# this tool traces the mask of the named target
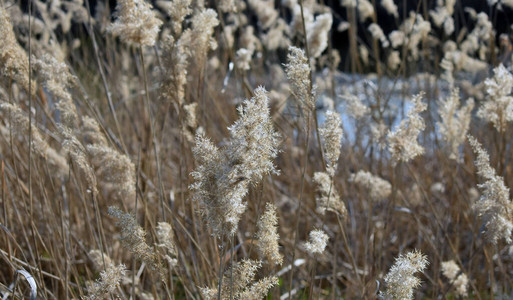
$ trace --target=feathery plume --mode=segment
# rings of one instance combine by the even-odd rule
[[[280,142],[280,135],[274,130],[269,107],[269,99],[268,94],[264,87],[258,87],[254,92],[254,97],[249,100],[245,100],[242,105],[238,107],[239,119],[232,125],[228,129],[230,133],[230,140],[226,149],[226,155],[232,162],[233,170],[236,176],[240,176],[246,178],[251,183],[256,184],[262,179],[265,174],[278,173],[273,161],[278,154],[278,146]]]
[[[261,255],[266,258],[270,265],[281,265],[283,262],[283,256],[279,252],[279,235],[277,231],[278,221],[276,214],[276,207],[271,203],[267,203],[265,211],[257,223],[258,230],[256,236],[258,241],[257,244],[258,249]]]
[[[457,295],[461,297],[466,297],[468,292],[468,278],[466,274],[460,273],[460,269],[458,265],[453,260],[449,260],[451,261],[442,262],[441,266],[443,275],[448,278],[450,282],[455,288]]]
[[[355,174],[351,174],[350,181],[355,183],[365,189],[369,191],[369,195],[371,199],[375,201],[387,198],[391,193],[392,188],[390,183],[383,179],[378,176],[376,176],[369,172],[360,170]]]
[[[173,267],[177,264],[177,259],[171,257],[176,257],[177,255],[176,245],[174,239],[174,235],[172,227],[169,223],[165,222],[158,222],[157,226],[156,231],[157,238],[159,242],[158,247],[165,249],[166,253],[165,252],[164,257]]]
[[[195,159],[198,165],[196,169],[191,174],[194,179],[194,183],[190,187],[193,192],[192,200],[199,203],[199,210],[202,215],[213,232],[213,236],[221,236],[227,232],[235,232],[242,213],[244,212],[246,205],[242,200],[247,192],[247,181],[228,177],[230,170],[228,162],[224,154],[207,138],[201,135],[196,135],[196,143],[192,150]]]
[[[374,6],[370,1],[366,0],[358,0],[358,4],[357,6],[359,17],[361,22],[363,22],[367,19],[372,17],[374,14]]]
[[[32,126],[32,151],[47,161],[52,171],[58,176],[63,176],[68,174],[68,164],[65,158],[48,144],[37,127],[38,126]],[[0,111],[10,115],[12,130],[21,137],[28,143],[29,129],[29,118],[17,105],[4,102],[0,102]]]
[[[97,177],[101,179],[100,183],[103,188],[113,193],[114,197],[121,202],[128,203],[131,207],[135,200],[135,166],[128,156],[110,147],[105,137],[101,131],[97,122],[93,119],[88,117],[84,117],[83,122],[82,135],[87,142],[86,149],[92,164],[95,168],[95,173]]]
[[[327,163],[326,169],[328,174],[332,177],[334,176],[336,171],[340,154],[341,143],[342,139],[343,131],[341,127],[341,119],[340,115],[335,111],[328,110],[325,115],[326,119],[324,123],[320,129],[319,128],[319,133],[322,139],[325,150],[326,163]]]
[[[494,76],[485,80],[486,91],[488,95],[488,99],[479,108],[477,114],[479,117],[493,124],[497,131],[502,132],[506,130],[506,122],[510,122],[513,121],[513,97],[510,95],[513,87],[513,75],[501,64],[496,68],[494,70]]]
[[[381,6],[383,6],[387,12],[388,14],[392,15],[396,18],[398,18],[398,8],[396,4],[395,5],[394,0],[381,0]]]
[[[401,60],[399,51],[393,50],[392,52],[391,50],[387,58],[387,66],[392,70],[396,70],[399,66],[401,64]]]
[[[412,252],[409,252],[405,255],[400,254],[396,259],[394,264],[385,277],[385,282],[387,285],[386,291],[380,295],[386,300],[399,299],[413,299],[413,290],[421,285],[421,280],[413,275],[418,272],[422,272],[428,264],[427,258],[419,251],[416,250]]]
[[[162,21],[157,18],[155,13],[152,9],[152,5],[144,0],[118,0],[116,8],[116,21],[108,26],[107,31],[120,38],[124,42],[131,44],[149,46],[154,46],[162,23]]]
[[[87,158],[86,150],[82,143],[75,136],[70,128],[65,127],[61,126],[60,129],[61,134],[64,138],[62,142],[63,148],[68,154],[77,167],[81,170],[83,175],[85,178],[89,188],[93,195],[97,195],[97,182],[96,177],[94,171],[89,162]]]
[[[172,1],[157,1],[157,6],[161,7],[170,17],[172,21],[172,28],[175,35],[179,35],[182,31],[182,24],[186,17],[192,13],[192,9],[190,8],[192,0],[174,0]]]
[[[322,254],[327,246],[327,242],[329,238],[327,234],[322,230],[318,229],[320,230],[313,230],[309,233],[309,237],[310,237],[309,241],[304,243],[304,246],[307,252],[308,252],[312,255],[318,254]]]
[[[198,103],[194,102],[194,103],[184,105],[183,107],[184,117],[184,123],[182,124],[183,130],[184,133],[186,138],[190,143],[194,143],[194,138],[196,134],[197,131],[199,131],[203,130],[201,126],[200,128],[197,121],[197,115],[196,111]]]
[[[135,167],[129,157],[107,146],[97,145],[87,145],[86,149],[96,170],[97,177],[101,178],[101,183],[103,187],[113,191],[115,196],[119,201],[131,203],[135,200]]]
[[[291,91],[300,104],[302,110],[307,111],[313,111],[315,104],[315,92],[310,89],[311,80],[310,77],[310,66],[303,50],[296,47],[290,46],[287,58],[288,64],[285,65],[286,74],[292,86]]]
[[[57,102],[56,106],[60,113],[61,123],[67,127],[73,129],[77,128],[77,124],[79,119],[72,97],[68,89],[74,84],[75,78],[71,75],[67,66],[64,62],[59,61],[54,57],[48,54],[44,54],[40,59],[36,60],[36,65],[39,69],[41,77],[43,78],[43,82],[48,90],[55,98]]]
[[[363,103],[362,102],[358,96],[350,94],[347,94],[340,97],[345,100],[345,105],[347,113],[352,117],[357,120],[361,119],[366,115],[370,113],[370,108]]]
[[[121,230],[121,237],[120,239],[124,247],[139,259],[146,263],[152,270],[155,270],[162,274],[162,268],[154,251],[145,241],[146,232],[137,223],[133,215],[128,213],[124,213],[118,208],[111,206],[108,210],[108,214],[120,220],[116,224]]]
[[[92,144],[102,146],[107,146],[108,142],[101,130],[99,124],[92,118],[88,116],[84,116],[82,119],[82,126],[81,130],[82,136],[87,144]]]
[[[26,52],[17,42],[10,19],[9,14],[2,5],[0,7],[0,36],[2,36],[2,42],[0,45],[0,70],[2,70],[2,75],[12,79],[21,85],[28,94],[29,88],[29,61]],[[35,92],[35,83],[33,80],[32,83],[31,90],[34,95]]]
[[[255,96],[249,100],[245,100],[238,110],[240,117],[233,125],[228,128],[230,135],[230,140],[222,150],[218,149],[209,139],[200,135],[196,136],[196,145],[193,149],[193,154],[198,164],[197,169],[191,173],[195,181],[191,186],[193,193],[193,200],[200,204],[200,211],[213,231],[214,235],[219,236],[228,232],[232,234],[236,231],[241,214],[245,211],[246,204],[242,201],[248,191],[249,184],[257,184],[265,174],[278,173],[272,161],[278,155],[279,134],[274,131],[268,105],[269,99],[267,93],[263,87],[255,89]]]
[[[100,271],[100,279],[95,282],[88,290],[89,295],[84,299],[93,300],[99,300],[103,299],[107,296],[114,291],[119,284],[122,278],[125,276],[126,270],[125,265],[121,264],[117,266],[111,264],[107,266],[105,271]]]
[[[316,17],[315,22],[308,24],[307,29],[307,40],[310,52],[311,57],[315,58],[319,57],[322,53],[328,46],[328,34],[331,28],[333,22],[333,18],[331,13],[325,13]]]
[[[228,270],[225,274],[223,280],[223,284],[221,290],[221,299],[224,300],[232,299],[231,296],[237,300],[255,300],[264,298],[272,287],[278,284],[278,278],[274,276],[264,278],[256,282],[253,282],[257,271],[261,266],[261,262],[249,259],[245,259],[240,262],[236,263],[232,267],[232,271]],[[217,296],[218,292],[217,288],[202,288],[201,291],[204,298],[208,300],[214,300],[219,298]],[[230,284],[230,274],[233,273],[232,282],[233,280],[233,285]]]
[[[509,189],[505,186],[503,177],[497,175],[494,169],[490,165],[488,153],[482,147],[480,143],[473,137],[468,135],[469,142],[477,156],[475,163],[478,170],[477,173],[487,181],[477,186],[484,191],[478,201],[471,206],[484,223],[485,228],[484,230],[485,236],[491,244],[496,244],[498,240],[502,238],[510,245],[513,241],[511,236],[513,229],[513,205],[509,198]]]
[[[204,9],[193,16],[192,21],[192,28],[190,41],[191,57],[194,57],[196,61],[196,65],[201,68],[204,66],[209,49],[217,49],[217,42],[212,37],[215,27],[219,25],[219,22],[217,14],[213,9]]]
[[[185,88],[187,81],[187,69],[189,64],[188,60],[190,56],[189,44],[191,41],[191,32],[187,29],[176,42],[172,36],[168,35],[163,38],[163,54],[162,62],[164,67],[163,69],[162,80],[160,83],[160,96],[166,101],[170,101],[181,105],[184,103],[185,93]]]
[[[385,48],[389,47],[390,44],[388,40],[383,31],[379,25],[375,23],[373,23],[369,25],[368,29],[371,34],[373,38],[380,41],[383,48]]]
[[[343,218],[347,215],[347,211],[344,203],[340,200],[340,196],[336,190],[331,177],[327,173],[323,172],[314,172],[314,182],[316,185],[316,211],[321,214],[325,214],[325,210],[331,211],[338,214]]]
[[[420,115],[420,113],[427,109],[427,105],[421,101],[423,94],[421,93],[413,97],[414,107],[408,112],[407,119],[401,121],[400,125],[396,129],[395,131],[389,131],[387,138],[389,145],[389,151],[395,164],[400,161],[407,162],[415,157],[424,153],[424,148],[420,145],[418,143],[417,139],[420,132],[426,127],[423,119]]]
[[[113,264],[111,259],[110,258],[106,253],[102,253],[102,251],[98,250],[90,250],[88,254],[88,256],[92,262],[93,266],[96,271],[100,271],[104,269],[104,263],[103,263],[105,260],[105,266],[109,266]]]
[[[269,29],[276,21],[279,15],[277,10],[274,9],[274,1],[258,0],[249,0],[249,4],[258,18],[260,26],[265,30]]]
[[[442,121],[437,123],[439,131],[442,136],[443,140],[447,143],[447,147],[449,151],[449,158],[457,161],[461,161],[461,157],[458,150],[460,146],[466,138],[466,135],[469,128],[471,117],[471,113],[474,106],[474,102],[473,99],[469,99],[463,107],[459,108],[460,104],[459,95],[459,91],[456,87],[448,98],[439,102],[438,112]]]
[[[250,64],[253,53],[254,52],[244,48],[240,48],[236,53],[236,66],[241,70],[247,71],[250,70]]]

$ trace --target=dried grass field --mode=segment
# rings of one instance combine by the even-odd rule
[[[120,0],[107,2],[86,0],[0,0],[0,299],[513,299],[513,206],[509,187],[513,187],[513,118],[512,29],[507,18],[513,13],[513,1],[427,0],[412,1],[390,0],[217,0]]]

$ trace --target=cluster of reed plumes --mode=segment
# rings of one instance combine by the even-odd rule
[[[496,33],[495,18],[513,8],[511,1],[488,1],[489,12],[477,12],[455,0],[416,1],[412,8],[403,7],[408,1],[341,0],[338,12],[318,0],[223,0],[207,3],[201,0],[119,0],[113,13],[107,3],[76,0],[0,0],[0,209],[0,296],[4,299],[320,299],[513,298],[513,209],[509,187],[513,186],[512,152],[513,84],[510,35]],[[378,9],[396,22],[393,30],[381,29]],[[347,36],[348,48],[335,49],[334,34]]]

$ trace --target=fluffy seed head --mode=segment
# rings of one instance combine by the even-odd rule
[[[103,299],[107,296],[114,291],[119,284],[121,280],[125,275],[126,271],[126,267],[122,264],[115,266],[111,264],[107,266],[106,270],[100,272],[100,279],[95,282],[88,290],[89,295],[85,298],[91,300],[99,300]]]
[[[118,0],[116,8],[116,21],[110,25],[107,30],[128,44],[151,46],[155,45],[156,40],[162,24],[162,21],[157,18],[152,8],[152,5],[144,0]]]
[[[166,253],[165,252],[164,257],[173,266],[177,264],[177,260],[173,257],[177,257],[176,245],[174,239],[174,235],[172,227],[169,223],[165,222],[159,222],[157,226],[156,231],[157,238],[159,242],[158,247],[165,249]]]
[[[307,251],[308,252],[312,255],[318,254],[322,254],[327,246],[327,242],[329,238],[327,234],[322,230],[318,229],[320,230],[313,230],[309,233],[309,237],[310,237],[309,241],[304,243],[304,246]]]
[[[36,60],[36,64],[39,70],[44,83],[49,92],[54,96],[57,103],[56,106],[60,113],[61,121],[63,125],[72,129],[76,129],[79,118],[72,97],[68,89],[73,85],[75,79],[70,73],[66,64],[47,54],[44,54],[40,59]]]
[[[392,188],[390,183],[383,179],[378,176],[376,176],[369,172],[360,170],[355,174],[351,174],[350,180],[365,189],[369,191],[369,195],[371,199],[375,201],[387,198],[391,193]]]
[[[138,225],[132,214],[124,213],[118,208],[111,206],[108,210],[108,214],[118,219],[117,225],[121,230],[121,237],[120,239],[124,247],[139,259],[146,263],[150,268],[157,271],[162,275],[162,268],[155,253],[151,247],[147,244],[145,239],[146,233],[143,228]]]
[[[421,285],[421,280],[413,275],[418,272],[422,272],[428,264],[427,258],[419,251],[416,250],[405,255],[400,254],[397,258],[395,262],[385,277],[385,282],[387,287],[385,292],[380,295],[385,299],[413,299],[413,290]]]
[[[249,259],[245,259],[232,266],[232,270],[227,270],[224,276],[221,291],[221,299],[224,300],[232,299],[241,300],[255,300],[264,298],[272,287],[278,284],[278,279],[276,276],[270,277],[266,277],[256,282],[253,282],[257,271],[261,266],[261,262]],[[210,300],[218,299],[218,292],[217,288],[202,288],[201,291],[203,298]],[[233,273],[232,282],[230,279],[230,274]]]
[[[333,22],[333,18],[331,13],[325,13],[316,17],[315,22],[308,24],[307,29],[307,40],[311,56],[315,58],[319,57],[322,53],[328,46],[328,34],[331,28]]]
[[[442,121],[437,123],[441,135],[444,141],[446,142],[449,153],[449,158],[457,161],[461,161],[459,150],[460,145],[465,141],[466,135],[469,128],[471,117],[471,113],[474,106],[474,102],[473,99],[469,99],[464,107],[459,107],[459,90],[455,88],[447,99],[440,101],[438,112]]]
[[[423,95],[422,93],[417,95],[413,99],[414,107],[408,112],[407,119],[401,121],[400,125],[396,129],[395,131],[389,131],[388,135],[389,151],[391,153],[394,164],[400,161],[407,162],[419,155],[424,154],[424,149],[417,141],[419,133],[426,128],[423,118],[419,114],[427,109],[427,105],[421,101]]]
[[[195,181],[191,186],[194,201],[198,201],[200,205],[200,211],[206,219],[209,226],[213,231],[214,235],[218,236],[228,233],[235,233],[241,215],[244,211],[246,206],[243,200],[248,191],[249,184],[256,184],[261,181],[264,175],[277,172],[273,162],[278,153],[279,135],[274,131],[268,105],[269,99],[264,88],[260,87],[255,90],[255,96],[249,100],[245,100],[238,110],[240,117],[233,125],[229,127],[230,139],[224,148],[220,150],[208,139],[198,134],[196,138],[196,145],[193,149],[193,153],[198,165],[197,169],[191,173]]]
[[[478,170],[477,174],[486,179],[484,183],[477,185],[483,191],[478,201],[472,204],[472,208],[482,220],[485,226],[484,232],[486,237],[491,244],[496,244],[498,240],[502,238],[510,245],[513,241],[511,236],[513,229],[513,205],[509,198],[509,189],[505,186],[503,177],[496,175],[495,171],[490,165],[488,154],[482,147],[480,143],[473,137],[469,135],[468,139],[477,157],[475,163]]]
[[[314,172],[314,181],[316,185],[316,211],[321,214],[325,214],[325,211],[328,210],[334,212],[338,214],[343,218],[347,215],[347,211],[344,203],[340,200],[340,196],[336,190],[331,177],[327,173],[323,172]]]
[[[460,269],[458,265],[453,260],[449,260],[451,261],[442,262],[441,266],[443,275],[448,278],[450,282],[454,287],[457,295],[461,297],[466,297],[468,292],[468,278],[466,274],[460,273]]]
[[[2,70],[2,75],[7,77],[15,81],[22,86],[27,93],[29,90],[29,61],[26,52],[18,43],[15,36],[8,12],[2,5],[0,8],[0,36],[2,36],[2,43],[0,43],[0,70]],[[32,80],[31,90],[34,95],[35,92],[35,82]]]
[[[296,47],[290,46],[287,58],[288,64],[285,65],[286,73],[290,83],[292,85],[291,92],[295,97],[304,111],[310,111],[314,109],[315,103],[315,92],[310,90],[310,85],[311,81],[310,76],[310,66],[303,50]]]
[[[63,156],[48,144],[48,143],[44,138],[37,126],[32,126],[32,151],[42,158],[46,160],[50,167],[53,173],[59,176],[68,175],[68,164],[65,157]],[[21,108],[15,104],[12,104],[0,101],[0,112],[4,113],[3,117],[7,120],[10,120],[13,132],[20,136],[28,146],[29,126],[29,118]]]
[[[279,235],[277,231],[278,221],[276,214],[276,207],[271,203],[267,203],[265,212],[260,218],[257,224],[258,231],[257,232],[257,246],[261,256],[266,258],[270,265],[281,265],[283,262],[283,256],[279,252]]]
[[[513,75],[501,64],[496,68],[494,70],[494,77],[485,80],[486,91],[488,95],[488,100],[479,107],[477,114],[480,118],[492,123],[497,131],[505,131],[507,122],[513,121],[513,97],[510,95],[513,87]]]
[[[342,139],[343,131],[341,127],[341,118],[339,114],[335,111],[328,110],[326,113],[326,119],[323,125],[319,130],[319,133],[322,139],[325,150],[326,163],[327,163],[326,169],[328,174],[333,177],[337,168],[338,161],[340,154],[341,143]]]

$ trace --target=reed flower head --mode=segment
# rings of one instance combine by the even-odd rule
[[[337,168],[339,158],[341,151],[340,151],[342,139],[343,131],[341,127],[341,118],[339,114],[335,111],[328,110],[325,115],[326,115],[326,119],[323,125],[319,130],[319,133],[322,139],[325,150],[326,163],[327,163],[326,169],[328,174],[332,177],[334,176]]]
[[[449,260],[451,261],[442,262],[441,266],[443,275],[448,278],[450,282],[455,288],[456,294],[461,297],[466,297],[468,293],[468,278],[466,274],[460,272],[460,268],[453,260]]]
[[[100,271],[104,269],[104,263],[105,261],[105,266],[109,266],[113,264],[111,259],[110,258],[106,253],[102,253],[102,251],[98,250],[90,250],[88,254],[89,259],[92,261],[94,269],[97,271]]]
[[[415,250],[404,255],[401,254],[397,257],[395,262],[385,277],[385,282],[387,286],[386,291],[380,295],[385,299],[413,299],[413,290],[421,285],[421,280],[413,275],[418,272],[422,272],[428,264],[427,258],[419,251]]]
[[[278,279],[276,276],[264,278],[258,281],[254,282],[254,279],[258,270],[261,266],[261,262],[249,259],[245,259],[240,262],[235,263],[232,267],[232,270],[228,270],[225,274],[223,280],[223,284],[221,290],[221,299],[224,300],[232,299],[241,300],[255,300],[264,298],[272,287],[278,284]],[[210,300],[218,299],[217,295],[218,291],[217,288],[202,288],[201,290],[203,298]],[[232,279],[233,285],[231,284],[230,277],[231,272],[233,275]]]
[[[84,299],[93,300],[98,300],[103,299],[107,296],[114,291],[119,284],[121,280],[125,275],[126,271],[126,267],[122,264],[116,266],[112,264],[107,266],[106,270],[100,272],[100,279],[95,282],[88,290],[88,296]]]
[[[86,149],[96,170],[97,176],[102,179],[101,183],[103,187],[111,190],[116,198],[120,201],[131,204],[135,201],[135,167],[130,158],[108,146],[96,145],[87,145]]]
[[[171,17],[173,30],[176,35],[180,34],[182,31],[182,24],[186,17],[192,13],[191,4],[192,0],[175,0],[171,1],[157,1],[157,5],[162,8],[163,8],[166,13]]]
[[[237,172],[233,175],[245,177],[251,183],[256,184],[262,179],[264,175],[272,173],[278,173],[273,161],[278,154],[278,148],[280,141],[280,135],[274,130],[269,107],[269,99],[267,91],[262,87],[258,87],[254,92],[254,97],[244,101],[242,105],[238,107],[239,118],[235,123],[228,128],[230,135],[230,141],[227,146],[226,151],[226,155],[232,162],[233,170]]]
[[[371,199],[375,201],[387,198],[391,193],[392,189],[391,184],[387,181],[383,179],[378,176],[376,176],[369,172],[360,170],[355,174],[351,174],[350,180],[365,189],[369,191],[369,195]]]
[[[394,0],[381,0],[381,6],[383,6],[387,12],[388,14],[392,15],[396,18],[398,18],[398,8],[396,4],[395,5]]]
[[[40,70],[41,76],[46,87],[49,91],[56,99],[57,103],[56,106],[61,115],[61,123],[66,126],[72,129],[76,129],[79,118],[72,97],[68,89],[71,88],[75,81],[75,78],[71,75],[67,66],[64,62],[59,61],[49,54],[44,54],[40,59],[36,60],[36,64]]]
[[[164,67],[160,84],[160,96],[166,101],[170,101],[178,104],[179,105],[183,105],[185,96],[185,88],[187,81],[187,69],[189,65],[190,50],[189,45],[191,41],[191,33],[188,29],[180,37],[177,41],[170,35],[164,37],[162,42],[163,52],[163,57],[162,62]]]
[[[331,13],[324,13],[324,14],[317,16],[313,23],[308,24],[307,29],[307,40],[310,52],[312,58],[318,58],[327,47],[328,45],[328,34],[332,26],[333,18]]]
[[[270,28],[276,21],[278,19],[279,15],[278,11],[274,9],[274,1],[262,0],[249,0],[249,5],[254,11],[258,18],[260,26],[265,30]]]
[[[345,105],[347,113],[352,117],[357,120],[361,119],[366,115],[370,113],[370,108],[363,103],[362,102],[358,96],[350,94],[347,94],[340,97],[344,100],[345,100]]]
[[[82,119],[82,126],[81,130],[82,136],[86,144],[92,144],[96,145],[107,146],[108,142],[101,130],[99,124],[92,118],[88,116],[84,116]]]
[[[477,115],[487,121],[492,123],[496,129],[498,131],[502,132],[506,130],[506,123],[513,121],[513,97],[510,95],[513,87],[513,75],[501,64],[496,68],[494,70],[494,77],[485,80],[486,91],[488,95],[488,100],[481,105],[478,110]]]
[[[152,270],[155,270],[162,274],[162,268],[154,251],[145,241],[146,232],[143,228],[139,226],[133,215],[128,213],[124,213],[116,207],[111,206],[108,210],[109,215],[113,216],[119,220],[116,225],[121,229],[121,237],[120,239],[124,247],[139,259],[146,263]]]
[[[118,0],[116,11],[117,19],[106,29],[115,36],[118,36],[124,42],[128,44],[147,46],[154,46],[162,23],[162,21],[157,18],[155,13],[152,8],[152,5],[144,0]]]
[[[258,231],[257,232],[257,246],[259,251],[262,256],[266,258],[270,265],[281,265],[283,262],[283,256],[279,252],[279,235],[277,229],[278,224],[278,220],[276,214],[276,207],[271,203],[267,203],[266,208],[264,214],[260,218],[257,224]]]
[[[15,81],[23,87],[28,94],[29,88],[29,59],[24,49],[17,42],[10,19],[9,14],[1,4],[0,9],[0,36],[2,36],[2,42],[0,45],[0,70],[2,70],[2,75],[7,77]],[[32,79],[31,93],[35,94],[35,83]]]
[[[49,145],[47,141],[44,138],[37,126],[32,126],[32,151],[39,156],[47,161],[53,173],[58,176],[63,176],[68,174],[68,165],[66,158]],[[17,105],[0,101],[0,111],[5,113],[4,117],[7,121],[9,117],[13,132],[20,136],[20,138],[28,144],[29,128],[29,118],[21,108]]]
[[[327,234],[322,230],[318,229],[319,230],[313,230],[309,233],[309,237],[310,237],[309,241],[304,243],[304,246],[308,253],[312,255],[318,254],[322,254],[327,246],[327,242],[329,238]]]
[[[469,99],[464,107],[460,107],[459,94],[459,90],[455,88],[447,99],[440,101],[438,112],[442,121],[437,123],[441,135],[443,139],[447,144],[447,147],[449,151],[449,158],[457,161],[461,161],[459,150],[460,145],[464,142],[470,123],[472,110],[474,106],[474,102],[473,99]]]
[[[217,43],[212,37],[215,27],[219,25],[219,22],[217,14],[213,9],[205,9],[195,14],[192,19],[192,26],[190,48],[192,57],[194,57],[198,66],[202,68],[206,60],[209,49],[217,49]]]
[[[247,180],[231,180],[227,177],[230,170],[228,162],[223,152],[217,147],[207,138],[201,135],[196,135],[196,143],[192,150],[195,159],[198,165],[196,169],[191,174],[194,179],[194,183],[190,187],[193,192],[192,200],[199,202],[199,211],[206,221],[215,236],[221,236],[227,232],[235,232],[241,215],[246,208],[246,204],[242,201],[247,192]]]
[[[407,119],[401,121],[400,125],[393,132],[389,131],[387,138],[389,145],[389,152],[391,153],[394,164],[400,161],[407,162],[415,157],[424,153],[424,149],[417,141],[419,133],[426,128],[423,118],[419,114],[427,109],[427,105],[421,101],[423,95],[422,93],[414,96],[413,101],[414,107],[408,112]]]
[[[344,204],[341,200],[339,195],[333,183],[332,178],[327,173],[323,172],[314,172],[314,181],[316,185],[316,211],[321,214],[325,214],[326,210],[339,214],[342,218],[346,217],[347,213],[346,208]]]
[[[230,139],[223,149],[219,149],[208,139],[201,135],[197,135],[193,153],[198,165],[197,169],[191,173],[195,181],[191,186],[194,201],[198,201],[200,205],[200,211],[205,217],[209,226],[213,231],[214,235],[219,236],[228,232],[232,234],[236,231],[241,214],[245,211],[246,204],[242,201],[248,191],[249,184],[257,184],[266,174],[278,172],[274,166],[273,159],[278,155],[279,134],[274,131],[268,105],[269,99],[264,88],[260,87],[255,90],[255,96],[249,100],[245,100],[238,110],[240,117],[233,125],[229,127]]]
[[[509,198],[509,189],[505,186],[503,177],[497,175],[494,169],[490,165],[488,153],[482,147],[480,143],[473,137],[469,135],[468,139],[477,157],[475,163],[478,170],[478,174],[486,180],[477,186],[484,191],[477,202],[471,206],[484,223],[485,228],[484,233],[489,242],[496,244],[498,240],[502,238],[510,245],[513,241],[511,236],[513,229],[513,205]]]
[[[157,240],[158,238],[159,243],[157,246],[165,249],[166,253],[164,254],[164,258],[173,266],[177,264],[176,258],[171,258],[177,256],[176,245],[174,239],[174,235],[172,226],[166,222],[158,222],[156,230]]]
[[[85,148],[83,145],[76,137],[73,133],[72,130],[66,127],[61,127],[60,130],[61,133],[64,138],[62,143],[65,150],[71,158],[71,159],[79,169],[86,180],[88,187],[93,194],[93,195],[97,195],[97,182],[95,174],[93,169],[87,157],[87,153]]]
[[[292,86],[291,91],[304,111],[313,111],[315,104],[315,92],[310,89],[311,81],[310,76],[311,68],[303,50],[296,47],[290,46],[287,58],[288,64],[285,65],[286,74]]]
[[[369,25],[368,29],[374,39],[379,40],[383,48],[385,48],[389,47],[390,44],[388,40],[383,31],[379,25],[375,23],[373,23]]]

